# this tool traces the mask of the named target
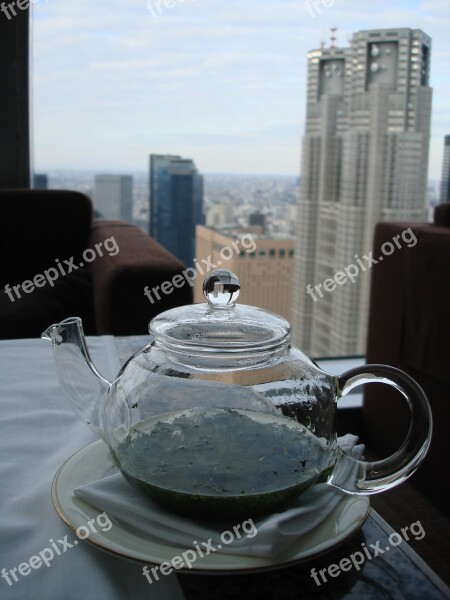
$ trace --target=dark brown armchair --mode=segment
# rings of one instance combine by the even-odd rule
[[[381,256],[381,246],[410,227],[418,241],[415,245],[397,251],[373,268],[372,277],[367,352],[367,362],[372,363],[386,363],[406,371],[420,384],[429,399],[433,415],[434,429],[430,450],[424,462],[410,482],[439,509],[449,514],[450,472],[448,460],[450,456],[450,261],[450,203],[438,206],[435,211],[434,224],[406,223],[381,223],[376,226],[373,256]],[[364,441],[380,456],[386,455],[397,449],[407,433],[404,426],[409,421],[407,405],[398,393],[385,386],[371,385],[366,388],[362,414],[363,433]]]
[[[167,309],[192,302],[192,289],[187,283],[152,304],[144,294],[145,285],[151,289],[182,273],[185,266],[166,250],[137,227],[121,221],[94,220],[90,198],[77,192],[50,190],[1,190],[0,195],[0,339],[36,337],[50,324],[74,315],[82,317],[86,333],[93,335],[107,334],[120,335],[146,334],[151,317]]]

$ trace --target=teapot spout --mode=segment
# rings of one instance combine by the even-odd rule
[[[52,342],[58,378],[61,386],[67,394],[75,412],[100,438],[105,439],[102,417],[102,407],[112,384],[100,374],[92,362],[86,343],[81,319],[77,317],[71,317],[57,324],[52,325],[42,334],[41,338]]]

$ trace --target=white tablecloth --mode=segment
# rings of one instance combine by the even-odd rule
[[[51,482],[60,465],[78,450],[95,440],[95,436],[74,414],[57,381],[51,343],[38,340],[0,341],[0,574],[4,568],[7,573],[51,545],[48,540],[62,540],[69,531],[57,515],[52,505],[50,494]],[[164,577],[150,586],[142,574],[142,566],[109,555],[93,547],[87,542],[81,542],[55,558],[47,568],[45,564],[23,576],[16,570],[17,583],[9,573],[10,586],[5,577],[0,577],[0,600],[6,600],[141,600],[176,600],[184,598],[175,575]],[[117,373],[119,366],[113,337],[87,338],[92,358],[101,373],[110,378]]]

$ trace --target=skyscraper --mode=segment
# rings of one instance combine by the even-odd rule
[[[354,283],[348,282],[315,301],[307,292],[308,283],[313,286],[325,280],[371,250],[374,226],[380,220],[422,220],[425,216],[425,205],[432,93],[429,83],[431,39],[420,30],[402,29],[360,31],[354,35],[349,48],[323,48],[309,52],[306,123],[302,154],[301,185],[297,215],[293,310],[293,334],[295,343],[314,356],[364,354],[367,324],[370,272],[362,273]]]
[[[131,176],[119,175],[103,174],[95,176],[94,187],[94,206],[96,211],[102,218],[124,220],[132,222],[132,195],[133,179]]]
[[[440,199],[440,203],[446,202],[450,202],[450,135],[446,135],[444,139],[444,151],[441,182]]]
[[[191,266],[195,255],[195,225],[203,223],[203,179],[192,160],[170,155],[159,155],[151,154],[150,159],[150,173],[149,184],[150,206],[150,235],[184,263]]]

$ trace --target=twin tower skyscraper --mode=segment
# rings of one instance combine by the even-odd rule
[[[429,145],[432,90],[429,85],[431,39],[423,31],[401,28],[357,32],[348,48],[322,48],[309,52],[305,135],[303,139],[300,195],[298,200],[292,319],[294,343],[314,357],[365,354],[370,282],[370,270],[363,271],[358,260],[371,252],[374,228],[377,221],[424,221]],[[328,289],[320,286],[352,263],[359,270],[358,276],[328,284]]]

